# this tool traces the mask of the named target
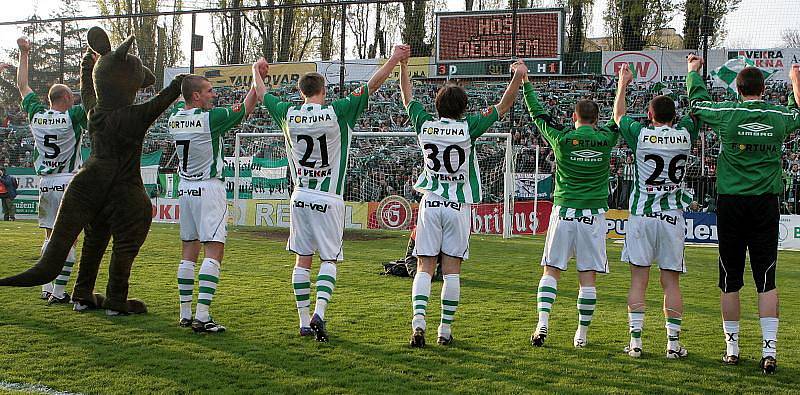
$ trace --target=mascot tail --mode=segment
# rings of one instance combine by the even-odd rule
[[[53,280],[59,275],[72,246],[83,229],[96,214],[100,205],[81,203],[84,198],[79,192],[81,188],[75,184],[81,184],[87,177],[80,178],[78,173],[64,194],[51,237],[43,254],[37,263],[25,272],[5,278],[0,279],[0,286],[10,286],[25,287],[45,284]]]

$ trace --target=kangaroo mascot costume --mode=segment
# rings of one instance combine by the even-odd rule
[[[111,315],[147,312],[145,304],[138,300],[128,298],[129,278],[133,262],[146,238],[151,224],[151,203],[145,192],[140,172],[140,158],[143,140],[150,125],[179,97],[182,76],[177,77],[155,97],[145,103],[133,105],[137,90],[152,85],[156,77],[137,57],[128,53],[135,37],[131,35],[113,51],[106,31],[96,26],[88,31],[87,39],[89,48],[81,63],[80,90],[89,121],[88,128],[92,144],[91,155],[73,179],[64,194],[50,241],[40,260],[30,269],[20,274],[0,280],[0,286],[32,286],[44,284],[57,277],[70,249],[82,230],[85,234],[78,273],[72,297],[76,310],[103,308]],[[101,260],[112,236],[113,244],[106,295],[95,294],[94,290]]]

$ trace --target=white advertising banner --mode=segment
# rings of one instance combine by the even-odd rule
[[[617,75],[619,69],[624,66],[632,67],[637,82],[684,81],[687,72],[686,61],[687,56],[698,51],[682,50],[656,50],[652,51],[603,51],[602,56],[602,75],[613,76]],[[727,59],[727,52],[723,50],[713,50],[708,52],[707,66],[710,70],[723,64]]]
[[[789,81],[788,73],[792,65],[800,63],[800,48],[776,48],[774,49],[732,49],[727,51],[727,58],[729,59],[741,56],[745,57],[754,61],[756,66],[768,71],[775,72],[775,74],[771,76],[770,81]]]
[[[384,61],[380,59],[364,59],[362,60],[345,60],[345,82],[368,81],[374,73]],[[340,82],[341,61],[320,61],[316,63],[317,72],[323,75],[326,79],[327,83],[332,84]]]
[[[800,250],[800,215],[781,215],[779,226],[779,249]]]

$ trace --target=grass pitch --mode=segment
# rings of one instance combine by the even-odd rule
[[[682,278],[685,304],[682,340],[689,353],[688,359],[677,361],[664,359],[665,335],[657,270],[651,272],[643,358],[635,361],[620,351],[628,342],[626,303],[628,268],[619,261],[620,245],[608,243],[612,274],[598,277],[598,304],[585,350],[571,347],[577,319],[575,304],[577,281],[574,268],[564,274],[551,318],[551,332],[545,348],[533,349],[528,340],[536,319],[535,292],[539,277],[543,237],[511,239],[474,235],[471,240],[471,258],[463,265],[461,301],[453,328],[456,342],[448,348],[435,345],[441,283],[434,283],[429,311],[428,348],[410,350],[410,279],[380,276],[382,262],[403,256],[408,233],[353,233],[345,243],[346,261],[339,265],[337,285],[327,316],[331,342],[323,345],[297,335],[297,318],[290,280],[293,257],[284,251],[285,240],[261,229],[231,229],[219,287],[211,309],[215,319],[229,328],[222,335],[196,335],[177,326],[178,307],[175,275],[180,256],[178,225],[154,225],[132,271],[130,295],[148,302],[149,314],[125,317],[106,317],[102,312],[76,313],[64,306],[47,307],[38,297],[38,288],[0,288],[0,393],[19,385],[41,385],[57,391],[88,393],[377,393],[593,393],[622,392],[673,393],[677,392],[774,393],[800,392],[800,308],[793,303],[800,298],[800,253],[780,252],[777,280],[783,302],[779,339],[779,370],[776,376],[763,377],[758,369],[761,339],[752,280],[748,278],[742,294],[741,365],[724,367],[719,360],[725,348],[718,305],[716,249],[691,247],[686,250],[688,273]],[[12,275],[29,267],[38,257],[42,234],[33,222],[0,222],[0,276]],[[97,285],[99,292],[105,289],[108,252]]]

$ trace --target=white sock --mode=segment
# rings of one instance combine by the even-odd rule
[[[441,293],[441,321],[438,330],[438,336],[447,337],[451,337],[451,327],[460,298],[460,274],[448,274],[443,276],[443,285]]]
[[[766,357],[770,356],[774,358],[776,357],[777,347],[777,336],[779,321],[778,317],[762,317],[760,320],[763,341],[762,346],[762,357]]]
[[[53,287],[52,294],[60,298],[64,297],[65,293],[65,288],[73,269],[74,264],[76,260],[76,253],[74,245],[69,251],[68,255],[62,268],[62,270],[53,282]]]
[[[739,332],[739,321],[723,321],[723,327],[725,335],[726,347],[726,355],[734,355],[738,356],[739,354],[738,336]]]
[[[639,312],[629,312],[628,314],[629,318],[630,348],[642,348],[642,339],[641,339],[645,315],[644,311]]]
[[[192,319],[192,303],[194,287],[195,273],[195,262],[185,260],[181,260],[177,272],[177,278],[179,295],[180,311],[180,319]]]
[[[557,296],[557,280],[553,277],[549,275],[543,275],[540,280],[537,292],[537,301],[538,319],[537,328],[548,327],[549,323],[549,318],[552,306]]]
[[[417,271],[412,286],[412,307],[413,311],[412,330],[419,328],[426,329],[426,320],[425,322],[426,311],[429,299],[432,279],[431,275],[422,271]]]
[[[680,336],[682,321],[682,317],[666,317],[666,321],[665,326],[667,332],[668,344],[667,346],[669,350],[678,350],[680,347],[679,336]]]
[[[195,319],[205,323],[211,319],[209,312],[210,306],[216,291],[219,280],[220,272],[220,263],[213,259],[205,257],[201,266],[198,278],[198,296]]]
[[[53,282],[48,282],[50,283],[44,284],[41,287],[42,292],[52,293],[53,291],[54,286]],[[43,255],[46,249],[49,242],[49,239],[45,239],[43,243],[40,252],[42,253],[39,255]]]
[[[324,320],[327,306],[330,301],[333,292],[335,288],[337,269],[336,265],[330,261],[323,261],[320,267],[315,287],[316,287],[317,295],[314,313]]]
[[[295,266],[292,275],[292,284],[296,302],[296,307],[298,312],[301,328],[306,328],[310,327],[310,271],[311,270]]]

